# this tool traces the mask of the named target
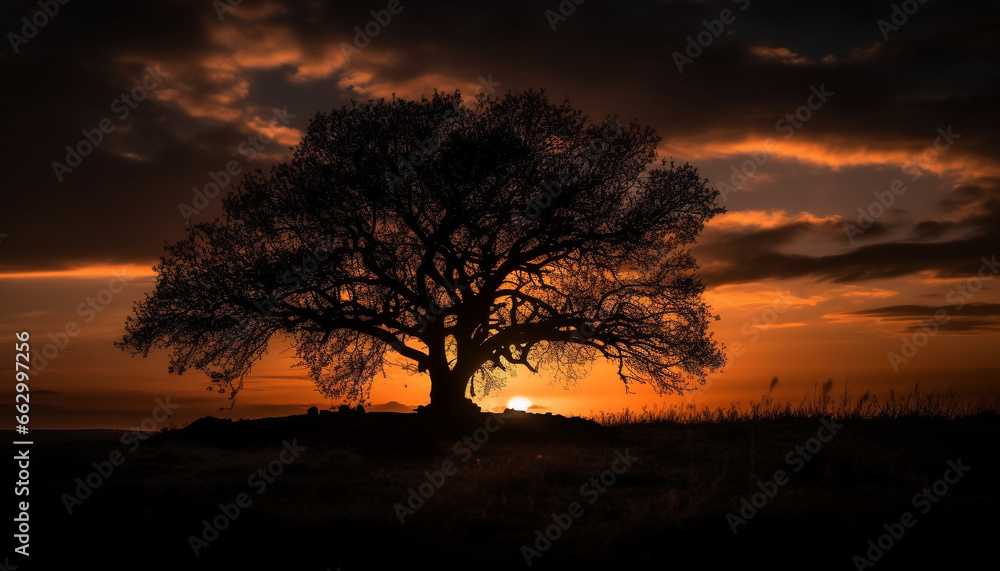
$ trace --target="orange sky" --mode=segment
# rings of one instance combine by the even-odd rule
[[[712,332],[734,352],[726,369],[692,397],[656,396],[648,386],[637,386],[627,395],[612,367],[598,362],[588,378],[569,388],[553,383],[551,377],[521,371],[504,390],[477,400],[486,411],[502,408],[513,395],[529,397],[537,411],[564,414],[588,414],[692,402],[727,407],[730,402],[756,400],[764,394],[772,377],[780,378],[773,397],[796,404],[817,383],[832,377],[838,395],[846,379],[855,397],[866,391],[907,391],[918,381],[924,390],[957,384],[965,395],[985,394],[994,380],[996,335],[936,335],[895,374],[885,354],[901,348],[898,322],[842,315],[877,301],[883,305],[905,303],[917,291],[940,290],[942,301],[960,280],[919,280],[905,279],[864,286],[833,287],[804,280],[790,280],[722,286],[708,290],[705,298],[722,318],[712,326]],[[3,299],[4,331],[13,332],[27,326],[40,370],[33,372],[32,422],[36,428],[104,427],[127,428],[141,424],[161,397],[179,405],[173,420],[180,425],[205,415],[230,416],[235,419],[302,413],[308,406],[330,407],[296,363],[292,349],[275,341],[246,384],[231,412],[226,395],[205,391],[209,381],[203,374],[168,375],[166,354],[135,358],[111,346],[120,336],[132,302],[152,291],[152,272],[132,267],[126,287],[113,297],[99,295],[121,273],[119,268],[89,267],[59,275],[4,277],[1,282],[7,295]],[[375,377],[371,402],[381,404],[393,401],[411,406],[427,403],[429,378],[390,370],[386,378]],[[70,321],[80,328],[76,336],[59,339]],[[997,301],[994,289],[976,301]],[[92,297],[100,313],[86,303]]]

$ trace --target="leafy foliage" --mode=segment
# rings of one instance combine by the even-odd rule
[[[158,265],[156,290],[137,305],[119,347],[145,355],[152,349],[171,349],[171,373],[193,368],[207,372],[219,390],[235,395],[274,335],[286,335],[321,390],[330,397],[366,402],[373,377],[389,362],[432,376],[431,401],[452,402],[497,388],[519,364],[534,372],[545,366],[567,383],[580,378],[596,358],[616,361],[621,381],[649,383],[661,393],[681,391],[723,365],[723,353],[706,329],[712,316],[701,298],[704,286],[693,274],[697,264],[687,249],[709,219],[724,210],[694,167],[663,162],[653,169],[659,137],[647,126],[620,124],[612,117],[596,125],[567,102],[552,105],[543,92],[528,92],[497,98],[480,96],[473,107],[463,107],[460,93],[440,94],[419,101],[377,100],[316,115],[290,161],[246,176],[224,203],[225,219],[190,226],[187,238],[170,246]]]

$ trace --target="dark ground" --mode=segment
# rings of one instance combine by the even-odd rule
[[[857,569],[853,560],[908,510],[917,522],[876,562],[873,569],[996,568],[1000,475],[997,456],[998,416],[988,415],[958,419],[849,420],[810,460],[788,464],[785,456],[817,435],[821,419],[798,418],[709,424],[640,424],[613,429],[516,412],[486,441],[474,456],[458,436],[440,436],[415,415],[331,413],[252,421],[205,423],[156,435],[130,451],[118,431],[34,431],[31,458],[31,558],[10,557],[20,569],[278,569],[327,570],[378,569],[424,561],[439,569],[526,569],[520,546],[535,542],[535,530],[553,524],[550,514],[566,512],[574,500],[584,511],[540,557],[533,558],[531,568],[716,569],[728,564],[773,569]],[[780,468],[790,473],[789,481],[734,535],[725,517]],[[401,525],[393,508],[447,460],[455,461],[457,471]],[[196,558],[188,540],[242,492],[251,502]],[[125,460],[69,515],[62,498],[117,449]],[[971,468],[937,502],[914,505],[911,498],[944,476],[949,459]],[[269,483],[248,476],[278,459],[284,442],[294,440],[306,448]],[[612,466],[618,451],[638,458],[601,494],[580,487]]]

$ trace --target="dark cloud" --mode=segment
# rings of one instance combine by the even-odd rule
[[[903,325],[902,332],[911,332],[926,331],[929,326],[938,332],[953,333],[987,333],[1000,330],[1000,304],[992,303],[974,302],[949,306],[903,305],[889,306],[845,313],[839,315],[863,318],[876,318],[882,321],[899,322]]]
[[[952,241],[944,243],[888,243],[861,247],[845,254],[822,256],[811,256],[763,250],[739,257],[715,244],[700,251],[709,253],[708,259],[720,262],[715,267],[701,273],[709,285],[757,281],[767,279],[788,279],[802,277],[813,277],[820,281],[846,283],[902,277],[929,270],[942,277],[974,276],[982,266],[981,257],[1000,251],[1000,239],[996,236],[979,236],[973,239]],[[741,251],[748,252],[752,243],[758,243],[755,236],[750,235],[745,238],[746,245]]]
[[[896,305],[857,311],[847,313],[851,315],[873,317],[880,317],[914,319],[934,316],[936,312],[943,310],[950,313],[957,311],[954,306],[905,305]],[[967,316],[1000,316],[1000,304],[990,303],[978,303],[966,303],[960,311]]]
[[[506,89],[547,88],[555,100],[567,95],[594,117],[616,112],[654,126],[670,148],[692,149],[737,143],[751,136],[775,136],[775,122],[807,101],[811,86],[824,85],[836,94],[795,134],[794,142],[820,144],[831,150],[860,149],[875,154],[904,150],[917,153],[933,141],[936,128],[954,125],[962,144],[949,154],[979,168],[998,157],[996,98],[1000,87],[996,30],[1000,17],[993,3],[926,3],[886,42],[875,22],[890,15],[891,7],[862,1],[820,4],[748,2],[681,2],[633,1],[583,4],[553,31],[543,13],[560,2],[514,2],[501,5],[461,2],[409,3],[348,66],[332,65],[341,58],[340,42],[353,42],[355,26],[364,27],[381,3],[357,0],[330,4],[307,0],[277,3],[243,2],[219,20],[211,1],[192,1],[69,3],[15,54],[8,44],[0,53],[0,65],[7,84],[0,96],[7,113],[0,149],[6,164],[0,232],[10,235],[1,244],[0,271],[54,268],[87,263],[153,263],[165,241],[180,238],[185,228],[176,208],[230,160],[244,160],[236,149],[276,105],[297,115],[289,128],[304,130],[312,114],[377,94],[476,86],[478,77],[492,75]],[[913,227],[913,242],[886,242],[894,225],[880,220],[860,240],[864,245],[842,255],[785,254],[778,249],[807,235],[843,244],[836,224],[790,226],[721,238],[701,251],[722,266],[706,274],[715,283],[807,275],[825,280],[850,281],[905,275],[929,269],[948,276],[968,272],[968,260],[997,251],[996,233],[983,232],[981,224],[995,221],[995,207],[978,219],[968,214],[959,222],[928,220]],[[146,66],[158,64],[169,74],[156,95],[142,103],[60,184],[50,166],[111,112],[111,101],[141,81]],[[734,10],[736,20],[679,74],[671,56],[725,9]],[[7,3],[2,10],[2,30],[19,32],[22,18],[38,11],[34,0]],[[287,145],[272,143],[267,157],[240,164],[243,171],[268,167]],[[971,188],[950,195],[942,209],[956,208],[978,197]],[[218,199],[200,216],[207,219],[220,214]],[[930,244],[964,229],[966,236]]]
[[[983,180],[976,184],[957,186],[942,203],[946,214],[963,213],[961,217],[913,222],[908,236],[895,241],[857,246],[844,253],[817,256],[787,253],[788,246],[806,234],[818,242],[843,243],[846,235],[843,225],[855,222],[850,220],[794,220],[769,228],[744,227],[710,230],[695,251],[708,267],[701,275],[712,285],[758,281],[764,279],[810,277],[820,281],[843,283],[902,277],[928,271],[939,277],[976,276],[984,265],[983,258],[993,261],[1000,252],[1000,186],[993,180]],[[887,235],[887,228],[876,222],[863,236],[874,230],[879,235]],[[949,233],[955,234],[951,239],[937,240]],[[988,267],[990,275],[995,271]]]

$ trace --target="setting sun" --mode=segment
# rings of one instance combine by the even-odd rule
[[[509,399],[507,407],[514,410],[522,411],[526,411],[532,404],[530,400],[525,397],[520,396],[516,396]]]

